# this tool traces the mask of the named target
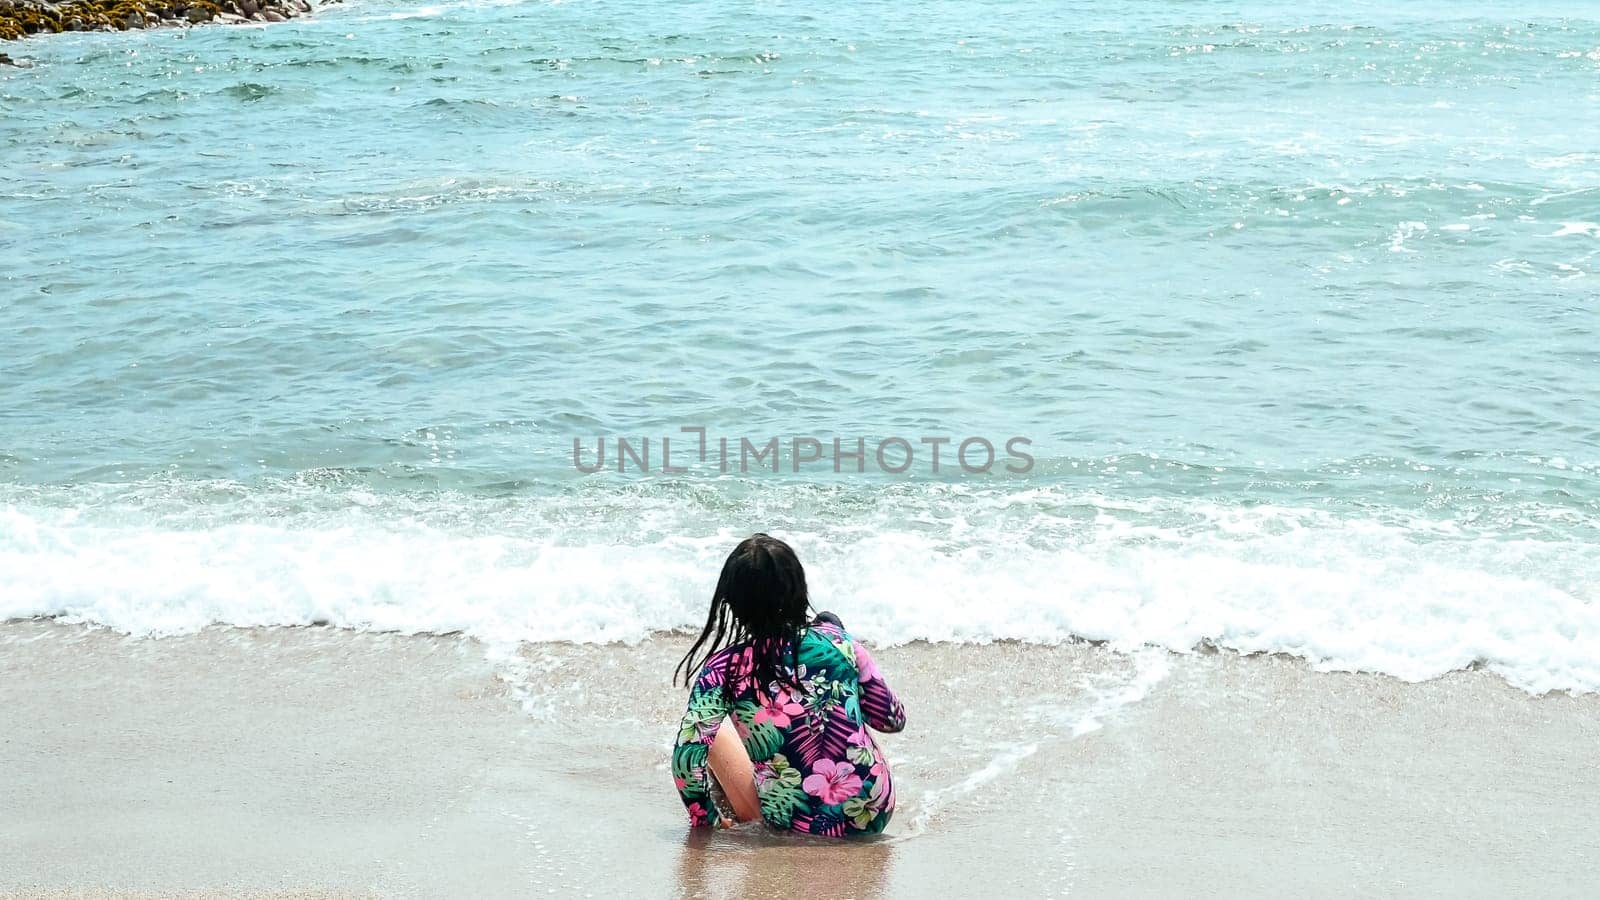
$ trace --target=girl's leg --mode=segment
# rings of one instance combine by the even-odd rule
[[[759,798],[755,786],[753,765],[734,727],[725,721],[718,731],[708,753],[708,763],[713,775],[727,796],[737,818],[741,822],[755,821],[761,818]]]

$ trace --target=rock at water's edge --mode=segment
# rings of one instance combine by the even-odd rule
[[[18,39],[31,35],[75,31],[94,32],[171,27],[183,27],[210,22],[234,22],[250,20],[277,23],[311,12],[311,5],[303,0],[0,0],[0,41]]]

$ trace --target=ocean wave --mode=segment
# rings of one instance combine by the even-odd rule
[[[191,632],[215,624],[246,626],[326,625],[406,632],[461,632],[489,641],[630,642],[699,625],[723,556],[749,530],[768,529],[793,541],[807,564],[816,606],[838,610],[861,636],[883,643],[1100,640],[1126,650],[1150,645],[1183,652],[1202,645],[1301,656],[1323,669],[1375,671],[1414,681],[1482,665],[1529,692],[1600,690],[1600,557],[1586,528],[1531,536],[1461,528],[1447,515],[1391,510],[1364,514],[1282,506],[1220,504],[1204,500],[1119,498],[1052,487],[1023,489],[924,484],[872,489],[791,484],[737,485],[713,481],[662,488],[603,485],[540,495],[394,494],[305,482],[269,492],[231,483],[207,483],[163,504],[143,488],[111,488],[88,504],[83,493],[13,492],[0,507],[0,619],[49,616],[153,635]]]

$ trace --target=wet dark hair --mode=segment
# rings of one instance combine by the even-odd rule
[[[799,639],[807,624],[809,601],[804,569],[789,544],[760,532],[740,542],[728,556],[718,581],[703,630],[675,671],[675,682],[691,683],[703,665],[719,650],[732,643],[750,642],[754,683],[763,693],[774,680],[793,686]],[[737,680],[731,666],[738,656],[730,656],[724,669],[723,692],[731,697]]]

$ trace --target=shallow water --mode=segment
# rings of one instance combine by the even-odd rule
[[[356,0],[282,26],[54,37],[21,45],[36,67],[0,71],[0,615],[66,614],[137,631],[312,621],[523,639],[632,639],[698,619],[719,558],[739,532],[768,527],[796,540],[819,595],[877,640],[1095,639],[1186,648],[1202,640],[1419,678],[1480,661],[1529,689],[1600,689],[1600,325],[1594,282],[1600,239],[1600,16],[1570,4],[1483,4],[867,3],[844,9],[747,3],[566,2],[432,5]],[[661,475],[659,440],[690,426],[729,438],[867,442],[903,436],[919,455],[907,474],[833,472],[828,460],[780,473]],[[656,441],[653,474],[577,472],[571,444],[622,435]],[[1031,470],[972,474],[947,464],[957,442],[1027,438]],[[921,437],[950,437],[944,471],[932,473]]]

